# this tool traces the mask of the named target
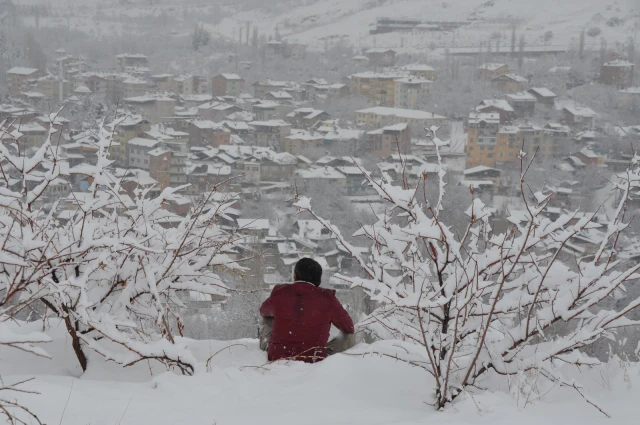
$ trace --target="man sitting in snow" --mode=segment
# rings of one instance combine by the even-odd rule
[[[344,351],[352,347],[355,343],[354,325],[349,315],[336,298],[334,290],[320,288],[322,268],[317,262],[309,258],[302,258],[296,265],[294,271],[294,283],[275,286],[269,298],[262,304],[260,311],[262,322],[260,329],[260,348],[268,352],[268,360],[273,361],[285,358],[313,363],[321,360],[332,354]],[[342,332],[340,336],[327,343],[332,324]]]

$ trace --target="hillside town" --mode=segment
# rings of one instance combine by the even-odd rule
[[[82,53],[67,51],[65,45],[45,54],[48,59],[38,68],[18,63],[6,71],[6,85],[0,89],[0,137],[7,148],[25,155],[38,149],[50,133],[68,163],[68,178],[61,178],[49,187],[37,206],[64,223],[74,217],[79,193],[92,183],[82,170],[96,159],[98,129],[102,126],[115,135],[108,155],[128,205],[122,206],[123,215],[141,193],[161,193],[165,188],[187,186],[180,199],[167,203],[163,226],[172,226],[175,217],[185,216],[199,197],[216,187],[216,196],[232,204],[220,225],[243,236],[240,255],[257,256],[249,272],[231,277],[239,289],[266,289],[288,280],[293,264],[302,257],[313,257],[326,269],[327,284],[339,290],[355,312],[367,311],[366,299],[330,277],[351,270],[354,261],[320,222],[296,211],[287,200],[300,193],[334,206],[326,209],[325,218],[355,231],[354,213],[366,222],[386,208],[370,184],[364,184],[363,172],[390,181],[404,181],[412,188],[425,174],[438,175],[438,154],[447,173],[446,190],[460,201],[460,210],[450,211],[455,217],[471,203],[470,191],[495,209],[493,229],[502,232],[516,216],[524,216],[524,205],[517,189],[522,165],[534,157],[530,201],[552,198],[549,213],[556,216],[577,209],[601,224],[611,218],[613,201],[606,186],[612,175],[626,171],[640,136],[640,82],[631,49],[625,46],[591,51],[551,51],[541,57],[540,50],[513,47],[510,54],[488,51],[446,49],[444,56],[428,61],[387,48],[363,48],[344,58],[356,72],[329,79],[324,75],[285,81],[267,65],[279,62],[300,64],[321,53],[308,51],[306,45],[273,38],[261,45],[259,54],[231,54],[220,72],[167,74],[165,65],[136,50],[112,55],[109,68],[94,68]],[[562,249],[564,258],[587,258],[599,248],[605,231],[591,228]],[[194,293],[190,305],[199,312],[228,308],[222,299]],[[612,98],[605,109],[596,95],[591,103],[572,93],[589,86],[602,87]],[[433,99],[446,91],[465,100],[446,117]],[[640,259],[640,246],[625,240],[619,255]],[[433,128],[450,143],[437,151],[426,130]],[[472,91],[462,92],[450,89],[463,81]],[[572,63],[589,66],[588,72],[571,68]],[[547,67],[532,73],[533,64]],[[262,55],[263,65],[251,62]],[[20,182],[9,177],[9,187]],[[359,239],[347,235],[357,247]]]
[[[370,425],[490,424],[561,425],[632,424],[640,389],[640,0],[0,0],[0,418],[12,425],[179,425],[304,425],[327,424]]]

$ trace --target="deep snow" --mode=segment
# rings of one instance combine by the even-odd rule
[[[618,362],[582,373],[578,376],[593,397],[613,415],[612,421],[606,418],[568,389],[555,390],[543,399],[523,408],[524,399],[510,395],[505,379],[494,377],[482,383],[496,389],[464,396],[444,412],[436,412],[426,403],[430,398],[430,378],[423,370],[377,355],[337,355],[315,365],[293,362],[267,363],[265,354],[259,351],[256,340],[224,341],[185,341],[203,364],[210,355],[232,344],[241,344],[221,351],[213,358],[209,372],[202,370],[191,378],[164,371],[157,364],[151,371],[147,362],[127,369],[103,362],[95,353],[90,354],[90,369],[82,376],[65,338],[64,328],[55,324],[49,333],[55,341],[44,346],[53,359],[38,358],[6,347],[0,348],[0,373],[5,384],[33,376],[37,378],[26,387],[38,391],[41,395],[19,395],[18,399],[36,412],[44,423],[71,425],[154,424],[227,425],[270,424],[285,425],[340,424],[349,425],[472,424],[509,425],[560,424],[565,425],[632,424],[637,416],[636,401],[640,395],[640,367],[622,368]],[[402,352],[401,343],[386,341],[369,346],[362,344],[351,350],[351,354],[371,351]],[[33,323],[28,328],[36,331],[39,323]]]

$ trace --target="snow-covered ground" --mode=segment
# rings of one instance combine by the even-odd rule
[[[247,21],[260,27],[262,33],[273,35],[277,25],[279,31],[286,39],[307,43],[312,47],[321,48],[327,39],[330,43],[342,39],[360,47],[387,47],[405,51],[421,51],[432,46],[477,46],[479,41],[487,41],[491,33],[497,32],[501,34],[503,47],[510,43],[511,23],[516,21],[519,34],[524,34],[528,44],[542,44],[545,32],[552,31],[554,35],[549,44],[566,45],[582,31],[598,26],[602,32],[600,36],[611,42],[624,41],[638,30],[640,4],[635,0],[591,0],[569,1],[543,0],[385,0],[321,0],[313,2],[301,2],[299,6],[273,17],[267,8],[242,13],[222,21],[217,27],[218,32],[229,35]],[[421,19],[427,21],[475,21],[455,32],[394,33],[370,35],[378,17]],[[613,17],[622,19],[620,25],[612,27],[606,23]]]
[[[601,39],[605,39],[610,47],[631,37],[636,37],[640,27],[640,0],[582,0],[576,1],[532,0],[325,0],[303,1],[267,0],[249,5],[223,1],[201,2],[194,0],[159,0],[151,3],[144,1],[53,0],[24,0],[20,4],[46,4],[55,12],[53,17],[40,17],[38,25],[42,27],[65,27],[102,35],[140,32],[137,24],[145,18],[158,16],[163,12],[171,17],[190,16],[188,20],[181,23],[185,28],[171,28],[176,32],[191,31],[193,24],[192,19],[201,19],[214,35],[236,40],[239,29],[244,31],[247,23],[267,37],[275,37],[276,29],[287,40],[308,44],[310,49],[319,50],[341,40],[360,48],[379,47],[393,48],[401,52],[425,52],[435,47],[474,47],[500,34],[502,49],[510,44],[512,23],[516,24],[518,37],[523,34],[528,45],[549,44],[564,47],[577,40],[581,31],[597,28],[601,31],[597,36],[587,38],[587,48],[599,48]],[[421,19],[425,21],[441,21],[472,22],[453,32],[422,32],[370,34],[378,17]],[[219,24],[206,23],[212,7],[219,7],[225,17]],[[25,18],[24,25],[36,26],[35,18]],[[544,35],[550,31],[553,36],[545,42]],[[69,5],[73,5],[69,19]]]
[[[259,350],[255,340],[225,341],[184,341],[203,364],[201,370],[193,377],[179,376],[143,362],[126,370],[91,353],[88,371],[82,376],[66,339],[63,325],[54,325],[51,333],[55,341],[44,346],[53,359],[37,358],[13,349],[0,347],[0,374],[5,384],[29,377],[36,377],[25,388],[36,390],[42,394],[18,394],[17,398],[35,412],[44,423],[70,425],[165,425],[183,424],[196,425],[245,425],[250,424],[273,425],[359,425],[468,424],[513,425],[559,424],[563,425],[632,424],[637,416],[637,400],[640,395],[640,369],[636,366],[624,367],[615,362],[597,369],[583,371],[578,377],[592,395],[614,417],[610,421],[569,389],[559,389],[524,407],[525,397],[512,396],[503,378],[492,378],[490,386],[501,390],[479,392],[472,396],[465,395],[445,412],[437,412],[425,403],[430,400],[430,377],[421,369],[375,355],[337,355],[315,365],[292,362],[267,363],[265,354]],[[404,351],[399,342],[381,342],[371,346],[362,344],[352,348],[351,354],[377,351],[390,353]],[[205,360],[217,352],[207,373],[204,364]],[[35,322],[29,327],[37,329],[40,324]]]

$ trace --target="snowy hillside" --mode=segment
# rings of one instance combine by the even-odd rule
[[[36,358],[6,347],[0,347],[0,373],[5,384],[36,376],[23,388],[37,391],[42,394],[17,394],[17,398],[35,412],[43,423],[71,425],[146,425],[184,424],[197,425],[244,425],[258,423],[265,425],[361,424],[372,425],[454,424],[531,425],[543,423],[568,425],[629,424],[638,395],[638,369],[625,369],[614,362],[599,369],[585,370],[580,379],[594,396],[613,416],[612,420],[607,419],[570,390],[555,390],[541,401],[529,401],[525,409],[525,400],[508,394],[508,386],[502,385],[504,390],[463,397],[443,414],[424,403],[429,401],[429,375],[420,369],[376,355],[355,356],[338,355],[316,365],[293,362],[266,364],[266,355],[257,349],[257,340],[221,341],[185,341],[203,363],[201,372],[192,377],[183,377],[154,368],[145,362],[126,369],[112,363],[105,363],[96,353],[91,353],[88,372],[81,376],[70,346],[64,343],[64,325],[53,325],[53,341],[45,346],[52,359]],[[352,354],[373,351],[392,353],[412,347],[398,342],[383,342],[372,346],[358,345],[351,350]],[[208,372],[204,371],[206,359],[216,352]]]
[[[306,43],[320,49],[326,41],[333,42],[342,39],[363,47],[398,47],[403,45],[406,50],[421,50],[434,45],[439,46],[451,45],[464,46],[477,45],[479,41],[488,39],[491,33],[500,32],[505,41],[510,35],[511,22],[515,22],[519,32],[524,33],[529,44],[542,44],[545,32],[553,31],[552,44],[566,44],[583,29],[600,28],[602,36],[610,42],[626,40],[628,36],[638,30],[640,11],[640,4],[635,0],[586,0],[576,1],[538,0],[368,0],[321,0],[291,7],[283,12],[278,7],[276,15],[265,7],[249,12],[240,13],[225,20],[216,28],[218,32],[231,36],[236,29],[249,22],[260,27],[262,33],[273,35],[277,24],[279,32],[287,39]],[[378,17],[419,19],[426,21],[470,21],[468,25],[455,32],[426,32],[370,34]]]
[[[200,20],[216,36],[236,40],[240,30],[244,35],[247,27],[258,29],[260,35],[273,39],[278,32],[285,40],[307,44],[314,50],[322,50],[325,46],[343,41],[360,48],[379,47],[392,47],[398,51],[417,52],[439,47],[469,47],[499,36],[503,47],[510,43],[512,25],[516,25],[518,36],[523,34],[528,45],[547,44],[565,46],[577,40],[581,31],[594,30],[587,38],[587,47],[600,47],[600,39],[605,39],[610,46],[636,36],[640,28],[640,0],[587,0],[573,1],[539,0],[312,0],[302,1],[280,0],[254,1],[248,0],[231,2],[223,0],[204,2],[193,0],[158,0],[153,2],[138,0],[111,0],[100,2],[93,0],[23,0],[20,5],[38,4],[49,9],[49,15],[41,17],[36,25],[35,19],[24,19],[25,26],[69,27],[99,35],[141,32],[142,18],[157,18],[161,16],[190,18],[181,21],[171,31],[188,34],[193,25],[192,19]],[[404,19],[408,18],[427,23],[438,22],[455,22],[463,25],[455,31],[424,31],[418,30],[372,34],[378,18]]]

